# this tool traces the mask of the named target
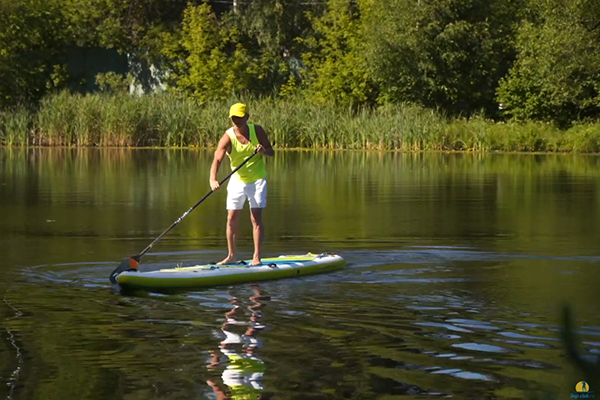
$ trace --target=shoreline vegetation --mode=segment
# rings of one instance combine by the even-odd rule
[[[553,124],[541,122],[499,122],[479,116],[467,118],[446,117],[443,113],[408,104],[381,106],[377,108],[356,108],[328,105],[316,105],[302,98],[286,97],[248,98],[210,101],[202,105],[192,98],[168,92],[137,96],[124,93],[73,94],[64,91],[57,94],[48,95],[35,107],[15,107],[0,112],[0,146],[99,147],[160,147],[165,148],[214,147],[223,133],[228,128],[227,109],[232,102],[242,101],[248,104],[251,122],[264,126],[279,148],[405,151],[526,152],[547,153],[600,153],[600,123],[580,123],[562,131]]]
[[[433,2],[352,0],[327,0],[307,3],[288,0],[214,1],[191,2],[167,0],[89,1],[84,8],[77,2],[58,0],[9,0],[0,13],[0,71],[0,146],[200,148],[213,148],[228,125],[227,110],[232,103],[245,102],[251,109],[251,121],[266,127],[279,148],[419,152],[583,153],[600,154],[600,28],[600,10],[593,1],[525,0],[516,2],[475,0],[442,0]]]

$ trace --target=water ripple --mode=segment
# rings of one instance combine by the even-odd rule
[[[75,375],[84,370],[107,379],[116,379],[112,371],[132,371],[122,385],[139,394],[151,387],[157,397],[179,390],[208,399],[239,384],[267,393],[328,400],[353,392],[358,400],[399,395],[453,396],[468,392],[472,398],[488,399],[486,390],[537,386],[552,389],[563,366],[558,335],[559,326],[543,312],[509,304],[477,289],[489,277],[473,274],[460,260],[478,263],[484,255],[462,250],[441,249],[424,251],[380,252],[371,258],[353,252],[350,257],[354,265],[339,273],[301,279],[204,289],[171,296],[153,294],[125,297],[107,291],[105,263],[46,265],[28,269],[11,294],[10,301],[24,313],[7,325],[23,349],[24,366],[33,365],[43,348],[48,371],[40,378],[54,382],[65,378],[59,370]],[[583,336],[586,356],[600,355],[600,328],[588,322],[577,331]],[[33,377],[26,367],[18,378],[29,383]],[[167,262],[147,263],[148,268],[159,268]],[[536,370],[535,377],[522,371]],[[247,375],[237,369],[249,368]]]

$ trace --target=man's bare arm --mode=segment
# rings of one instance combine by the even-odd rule
[[[220,140],[217,147],[211,167],[209,180],[212,190],[218,189],[220,185],[217,179],[218,170],[230,146],[230,139],[228,135],[224,134]]]
[[[258,140],[260,144],[259,152],[266,156],[274,156],[274,150],[264,129],[260,126],[256,124],[256,135]]]

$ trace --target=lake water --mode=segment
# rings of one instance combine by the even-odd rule
[[[562,307],[568,303],[574,315],[581,354],[592,359],[600,354],[600,157],[563,155],[400,154],[396,153],[279,151],[268,163],[269,185],[264,255],[334,252],[344,256],[348,266],[339,272],[302,278],[190,291],[172,295],[147,293],[128,297],[111,290],[107,277],[123,258],[137,254],[207,192],[212,153],[202,150],[56,149],[0,149],[0,380],[0,396],[9,399],[379,399],[384,400],[416,398],[490,399],[569,398],[582,376],[567,358],[559,336]],[[191,213],[142,259],[142,270],[215,261],[225,256],[225,190],[217,191]],[[242,216],[239,258],[248,258],[253,250],[248,208]]]

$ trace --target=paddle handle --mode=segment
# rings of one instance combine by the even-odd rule
[[[143,250],[132,258],[139,262],[142,256],[146,253],[171,230],[177,225],[192,211],[215,191],[211,189],[208,193],[204,196],[189,209],[185,212],[170,226],[163,232],[151,243]],[[247,158],[237,167],[229,174],[219,183],[221,185],[226,182],[229,178],[258,153],[257,153],[256,149],[251,156]],[[274,143],[271,145],[274,146]]]

